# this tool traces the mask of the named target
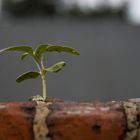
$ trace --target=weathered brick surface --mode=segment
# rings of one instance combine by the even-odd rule
[[[21,103],[16,103],[12,102],[14,103],[0,103],[0,140],[32,140],[34,139],[32,126],[33,122],[33,118],[35,111],[35,103],[31,102]]]
[[[42,98],[38,98],[29,102],[5,103],[0,103],[0,140],[140,140],[140,99],[135,99],[126,101],[116,102],[118,101],[106,102],[68,102],[60,100],[54,99],[50,99],[45,102]]]
[[[66,102],[59,102],[51,105],[50,108],[54,111],[49,115],[47,123],[50,131],[49,134],[52,139],[53,140],[123,140],[126,128],[126,120],[122,104],[121,102],[113,102],[103,103],[99,102],[93,103],[86,103]]]

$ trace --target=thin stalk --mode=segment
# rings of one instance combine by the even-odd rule
[[[44,75],[41,75],[42,83],[42,94],[44,99],[46,99],[47,95],[45,94],[47,94],[46,85],[46,74],[42,74]]]
[[[37,65],[40,72],[40,74],[42,82],[42,95],[45,100],[47,96],[46,82],[46,71],[43,64],[42,59],[41,62],[34,56],[33,57]]]
[[[47,98],[47,89],[46,89],[46,76],[47,76],[47,73],[44,66],[44,67],[43,60],[41,60],[40,65],[41,65],[41,78],[42,78],[42,95],[43,95],[43,97],[45,99]],[[43,59],[43,58],[42,58]]]

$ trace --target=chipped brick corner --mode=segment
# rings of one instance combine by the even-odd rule
[[[45,102],[41,97],[37,97],[32,97],[29,102],[24,102],[0,103],[0,122],[1,126],[0,129],[0,140],[140,140],[140,99],[131,99],[127,101],[121,101],[99,102],[72,102],[64,101],[56,99],[49,99]]]

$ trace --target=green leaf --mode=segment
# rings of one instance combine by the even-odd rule
[[[30,54],[33,54],[33,50],[31,46],[18,46],[14,47],[11,47],[0,50],[0,53],[7,51],[13,51],[22,52],[26,52]]]
[[[41,44],[43,45],[39,45],[39,46],[35,51],[35,56],[40,60],[42,57],[43,53],[48,52],[65,52],[77,55],[80,55],[80,53],[76,50],[73,48],[66,47],[62,46],[56,46],[58,45],[54,46],[51,46],[47,44]]]
[[[48,49],[45,51],[52,52],[63,52],[70,53],[76,55],[80,55],[80,54],[76,49],[62,46],[56,46],[58,45],[54,46],[50,46],[46,48]]]
[[[24,73],[18,77],[16,78],[16,82],[20,83],[21,82],[25,80],[31,79],[35,79],[39,77],[38,76],[41,74],[38,72],[31,71]]]
[[[43,45],[39,45],[39,46],[35,51],[35,56],[39,59],[41,59],[43,53],[46,52],[47,49],[49,45],[45,44]]]
[[[21,57],[21,61],[22,60],[30,54],[28,53],[23,53]]]
[[[66,64],[66,62],[62,61],[60,62],[59,62],[46,69],[48,72],[56,73],[60,71]]]

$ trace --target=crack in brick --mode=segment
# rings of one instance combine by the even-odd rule
[[[127,130],[126,135],[124,139],[125,140],[139,140],[140,138],[140,122],[138,116],[139,116],[138,105],[133,101],[126,101],[128,102],[123,102],[123,105],[125,112],[127,124]]]
[[[36,112],[33,123],[34,136],[35,140],[51,140],[51,139],[48,134],[49,134],[49,130],[46,124],[46,120],[50,112],[49,107],[50,104],[53,104],[50,102],[45,102],[41,96],[35,96],[30,98],[31,101],[35,101],[37,105],[36,106]]]

